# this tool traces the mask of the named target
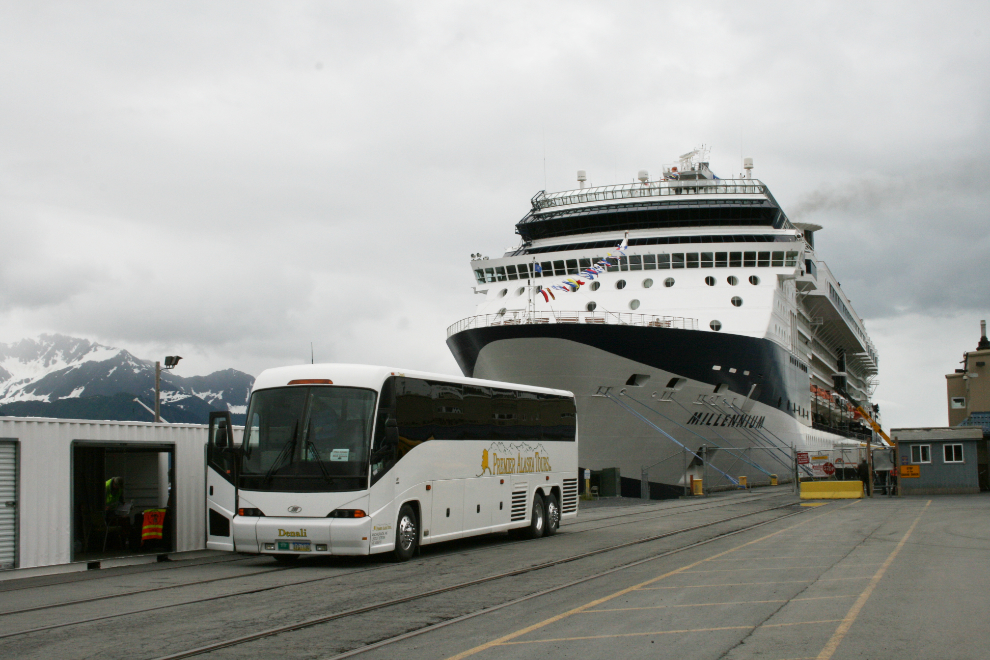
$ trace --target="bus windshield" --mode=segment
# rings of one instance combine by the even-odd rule
[[[243,443],[244,453],[239,474],[239,485],[242,489],[260,491],[321,492],[362,490],[368,488],[368,455],[376,392],[366,389],[330,386],[290,387],[262,390],[252,393],[248,411]]]

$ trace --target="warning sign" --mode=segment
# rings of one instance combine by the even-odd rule
[[[920,466],[916,465],[902,465],[900,468],[900,476],[903,478],[920,478]]]
[[[804,465],[809,464],[810,461],[808,452],[797,452],[797,463],[800,465]]]
[[[822,470],[826,476],[830,476],[834,475],[835,471],[835,466],[829,462],[825,462],[822,466]]]
[[[834,475],[834,466],[830,461],[829,454],[814,454],[810,456],[810,461],[813,477],[818,478],[825,478]],[[826,472],[825,467],[827,465],[831,468],[831,472]]]

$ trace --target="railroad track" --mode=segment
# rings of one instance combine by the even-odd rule
[[[562,534],[569,535],[584,533],[617,526],[633,524],[669,517],[684,513],[686,509],[704,511],[785,496],[785,494],[742,498],[716,503],[702,502],[666,507],[660,512],[655,510],[626,513],[608,517],[607,523],[582,529],[571,529],[579,525],[594,525],[600,520],[577,521],[562,528]],[[0,618],[13,615],[47,610],[156,592],[199,586],[205,584],[242,579],[285,571],[297,570],[299,566],[277,567],[229,576],[127,591],[11,610],[0,611]],[[84,623],[201,602],[259,593],[266,591],[337,579],[367,571],[387,569],[394,565],[389,564],[337,573],[333,575],[285,583],[276,586],[248,589],[204,599],[153,607],[83,620],[76,623]],[[65,623],[31,630],[0,634],[0,639],[75,624]],[[256,557],[239,557],[235,559],[196,563],[195,567],[212,563],[223,563],[256,559]],[[514,541],[498,544],[502,547],[519,543],[532,543],[543,539]],[[486,551],[487,547],[455,553],[465,555]],[[613,522],[617,518],[635,517],[635,519]]]
[[[331,622],[396,606],[500,580],[550,568],[589,557],[658,540],[758,514],[793,507],[794,502],[755,511],[594,550],[531,566],[372,604],[276,627],[156,658],[155,660],[180,660]],[[435,624],[429,625],[338,654],[332,660],[349,657],[456,623],[500,610],[511,605],[559,591],[637,566],[695,548],[806,512],[811,509],[802,509],[724,533],[717,534],[709,538],[588,575],[551,588],[536,591],[500,604],[482,609]]]

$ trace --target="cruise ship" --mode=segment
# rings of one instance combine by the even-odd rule
[[[816,224],[790,221],[765,184],[752,176],[752,159],[744,159],[744,174],[723,180],[712,172],[704,149],[696,149],[667,166],[656,179],[643,170],[632,184],[590,187],[583,171],[578,172],[579,189],[535,195],[525,216],[515,225],[520,244],[497,258],[472,254],[475,293],[483,297],[474,314],[449,326],[447,343],[465,376],[571,390],[578,400],[581,468],[620,468],[624,495],[664,497],[682,493],[692,479],[706,480],[709,487],[732,488],[794,478],[797,452],[829,456],[841,469],[843,452],[870,441],[872,432],[860,413],[878,416],[870,403],[878,372],[877,350],[840,284],[815,249]],[[567,292],[550,287],[571,280]],[[801,464],[796,471],[811,474],[811,466]]]

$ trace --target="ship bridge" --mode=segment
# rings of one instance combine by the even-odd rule
[[[778,229],[794,229],[765,185],[756,179],[699,179],[651,181],[550,193],[540,192],[531,199],[532,210],[516,224],[516,231],[525,242],[571,235],[603,232],[682,227],[731,226],[763,226]]]

